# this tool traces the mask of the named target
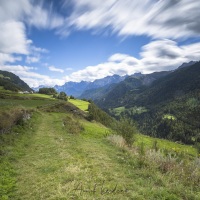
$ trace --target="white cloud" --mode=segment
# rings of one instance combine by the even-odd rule
[[[28,54],[27,43],[26,35],[25,32],[25,28],[23,24],[24,23],[13,21],[7,21],[3,22],[0,22],[0,52],[4,53],[8,53],[10,54],[14,53],[21,54]]]
[[[50,7],[49,5],[48,8],[44,8],[44,7],[41,2],[40,4],[33,6],[32,4],[31,7],[29,14],[28,12],[28,17],[26,20],[26,21],[29,25],[34,26],[41,29],[41,28],[48,29],[54,29],[60,27],[64,24],[64,17],[58,14],[53,11],[53,7],[50,3]]]
[[[33,77],[33,78],[22,77],[22,80],[26,82],[30,87],[37,87],[41,85],[44,85],[48,87],[52,87],[56,85],[64,85],[65,81],[63,80],[57,79],[53,79],[47,76],[48,77],[41,78],[37,78]]]
[[[78,82],[83,80],[87,81],[91,81],[116,74],[123,76],[127,74],[129,75],[133,74],[137,72],[147,73],[151,73],[155,71],[173,70],[185,62],[194,61],[198,61],[200,57],[200,48],[199,50],[200,43],[179,46],[175,41],[164,39],[166,40],[159,40],[153,41],[148,44],[143,46],[140,55],[140,60],[134,57],[126,54],[115,54],[109,57],[107,62],[99,64],[95,66],[89,66],[82,70],[77,71],[70,74],[69,76],[63,77],[63,79],[55,79],[48,76],[44,75],[34,72],[37,68],[25,66],[17,65],[1,65],[0,68],[2,70],[10,71],[16,74],[31,86],[36,87],[40,85],[47,85],[51,86],[56,85],[63,85],[65,81],[73,81]],[[49,69],[50,70],[63,73],[65,71],[54,66],[50,66]],[[7,60],[12,58],[7,57]]]
[[[32,43],[32,41],[29,42],[29,48],[28,46],[29,51],[29,54],[26,58],[26,63],[30,64],[32,63],[36,63],[40,62],[41,58],[42,58],[42,54],[50,52],[48,50],[43,48],[37,47],[35,47]]]
[[[60,79],[54,79],[46,75],[44,75],[37,73],[36,73],[31,70],[35,70],[37,68],[32,67],[17,65],[3,65],[5,66],[0,66],[0,70],[9,71],[17,75],[23,80],[31,87],[37,87],[40,85],[53,86],[57,84],[58,85],[63,85],[65,81]]]
[[[154,41],[144,46],[143,46],[141,54],[140,52],[141,57],[142,69],[144,73],[150,73],[154,71],[168,70],[172,70],[181,65],[182,63],[192,61],[190,60],[197,61],[200,59],[200,51],[198,47],[200,46],[200,43],[186,45],[178,46],[178,45],[175,41],[164,39],[166,40],[162,40]]]
[[[14,56],[9,54],[4,53],[0,53],[0,65],[3,65],[5,63],[14,63],[16,61],[20,61],[21,59],[22,58],[18,56]]]
[[[63,25],[64,21],[64,17],[63,17],[55,12],[53,8],[53,4],[51,3],[45,4],[45,0],[34,2],[36,1],[28,0],[19,0],[15,1],[11,0],[7,0],[5,1],[1,1],[0,4],[1,5],[0,10],[0,17],[1,21],[7,21],[11,20],[23,22],[30,26],[34,26],[41,29],[41,28],[48,29],[54,29]]]
[[[112,32],[115,32],[120,35],[146,35],[151,36],[157,38],[175,38],[184,37],[199,36],[200,32],[200,3],[196,0],[166,0],[168,1],[160,0],[113,0],[107,0],[102,3],[102,0],[97,0],[93,1],[87,0],[75,0],[71,2],[75,5],[72,13],[68,19],[69,23],[68,25],[73,27],[76,29],[91,29],[95,30],[99,29],[102,30],[105,28],[109,27]]]
[[[62,69],[57,68],[53,66],[51,66],[47,68],[51,71],[57,72],[64,73],[64,70]]]
[[[199,50],[200,43],[193,44],[180,46],[174,41],[170,40],[157,40],[150,43],[142,47],[141,56],[140,60],[129,55],[123,54],[115,54],[110,57],[107,62],[94,66],[89,66],[82,70],[74,72],[70,75],[65,77],[65,81],[79,81],[83,80],[90,81],[112,75],[117,74],[122,76],[127,74],[131,75],[137,72],[147,73],[151,73],[155,71],[173,70],[182,64],[182,63],[192,61],[190,60],[197,61],[200,59],[200,48]]]
[[[0,1],[0,53],[4,55],[4,59],[0,56],[0,63],[13,62],[16,56],[12,56],[15,54],[27,55],[26,62],[28,63],[39,62],[41,58],[40,54],[49,52],[46,49],[35,47],[31,40],[28,40],[26,32],[26,26],[34,26],[38,28],[49,29],[55,29],[63,25],[64,18],[55,12],[54,13],[53,6],[49,4],[44,5],[45,1],[40,1],[36,2],[31,0],[20,0],[16,1],[10,0]],[[7,54],[7,60],[5,55]]]
[[[26,61],[26,63],[31,64],[32,63],[36,63],[40,61],[40,56],[35,57],[31,56],[27,56]]]

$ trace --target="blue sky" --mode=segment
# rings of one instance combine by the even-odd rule
[[[136,72],[149,73],[156,71],[169,70],[173,70],[185,62],[200,60],[200,5],[198,0],[146,0],[142,1],[138,0],[109,0],[105,1],[99,0],[20,0],[16,1],[10,0],[0,0],[0,69],[13,72],[26,82],[32,87],[36,87],[40,85],[52,86],[57,84],[61,85],[68,81],[74,81],[78,82],[82,80],[91,81],[110,75],[117,74],[121,75],[132,74]]]

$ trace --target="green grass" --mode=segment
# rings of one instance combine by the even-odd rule
[[[166,114],[163,116],[163,120],[164,119],[176,120],[176,117],[170,114]]]
[[[119,108],[115,108],[110,111],[116,116],[120,116],[120,115],[124,110],[125,112],[125,107],[117,107]]]
[[[55,100],[52,96],[53,95],[49,95],[43,94],[36,93],[32,94],[28,94],[25,96],[34,97],[38,97],[46,99],[50,99]]]
[[[6,98],[0,98],[0,106],[1,110],[11,108],[11,107],[22,106],[26,108],[35,108],[38,106],[43,106],[49,104],[53,104],[59,100],[52,98],[52,95],[38,94],[39,93],[31,94],[20,94],[15,92],[9,91],[2,89],[0,92],[0,93],[2,96],[6,96]]]
[[[77,99],[69,99],[68,101],[76,106],[80,109],[84,111],[87,111],[88,109],[89,102]]]
[[[28,94],[30,93],[26,94],[22,94],[20,93],[7,90],[5,90],[1,85],[0,88],[0,93],[3,97],[3,95],[5,96],[9,95],[9,99],[15,99],[17,97],[21,97],[23,100],[23,98],[26,99],[32,99],[36,98],[47,99],[52,99],[52,100],[55,98],[52,98],[52,95],[49,95],[36,93],[30,94],[32,93]]]
[[[157,141],[157,146],[158,144],[159,149],[165,150],[173,152],[174,151],[178,153],[183,153],[194,156],[197,156],[197,150],[192,146],[188,145],[184,145],[169,141],[169,140],[154,138],[140,134],[136,134],[135,138],[136,140],[134,144],[136,146],[140,146],[142,142],[143,143],[144,143],[145,148],[148,149],[152,148],[155,141]]]
[[[63,113],[42,113],[37,115],[36,121],[35,119],[30,127],[32,131],[25,130],[22,138],[17,140],[13,145],[8,145],[4,151],[6,154],[6,159],[3,166],[5,172],[3,176],[7,184],[3,186],[4,190],[4,195],[2,199],[61,199],[85,199],[89,200],[96,199],[153,199],[198,199],[200,195],[194,187],[185,185],[168,174],[164,174],[157,170],[153,171],[146,167],[141,167],[139,158],[131,153],[115,146],[108,141],[106,137],[108,129],[100,124],[89,122],[79,118],[79,122],[83,125],[84,129],[80,134],[74,134],[68,133],[66,128],[63,125],[63,120],[67,116]],[[138,136],[137,142],[144,141],[143,139],[148,137]],[[17,134],[21,129],[16,129]],[[69,113],[66,115],[74,117]]]
[[[119,107],[111,109],[109,111],[116,116],[121,116],[119,115],[123,112],[126,112],[132,115],[136,114],[140,114],[147,111],[148,110],[144,107],[138,107],[134,106],[136,107],[127,108],[123,107]]]
[[[48,104],[53,104],[56,102],[53,100],[48,99],[32,100],[33,99],[27,100],[18,100],[4,99],[0,99],[0,107],[1,109],[5,109],[18,106],[22,106],[26,108],[36,108],[38,106],[42,106]]]
[[[136,140],[132,149],[122,148],[118,147],[108,140],[107,136],[111,133],[109,129],[102,125],[94,122],[90,122],[69,112],[61,113],[54,111],[45,112],[40,109],[40,112],[34,112],[30,121],[24,126],[19,125],[14,127],[11,133],[0,135],[0,156],[1,160],[0,165],[0,199],[30,199],[28,200],[53,199],[68,200],[73,199],[80,200],[85,199],[89,200],[96,199],[110,200],[127,199],[147,199],[151,200],[184,199],[192,199],[196,200],[200,199],[199,182],[194,182],[199,178],[197,163],[200,161],[194,157],[198,154],[193,147],[179,144],[164,140],[153,138],[139,134],[136,135]],[[20,105],[26,108],[37,108],[37,106],[47,106],[51,104],[55,104],[59,100],[53,100],[48,96],[34,94],[38,99],[0,99],[0,109],[6,109]],[[89,103],[81,100],[68,100],[86,112]],[[170,156],[164,157],[158,152],[152,151],[156,139],[157,145],[161,150],[167,150]],[[75,124],[79,124],[81,128],[74,133],[71,129],[73,120]],[[145,154],[144,156],[139,150],[143,142]],[[182,157],[175,157],[175,153],[182,155]],[[182,171],[186,172],[184,175]]]

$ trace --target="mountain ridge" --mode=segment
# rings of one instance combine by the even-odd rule
[[[125,116],[136,121],[141,132],[148,135],[182,142],[188,144],[193,144],[200,141],[199,131],[200,127],[199,123],[200,119],[200,61],[188,66],[178,68],[177,70],[172,71],[160,78],[154,81],[149,85],[142,85],[142,78],[129,77],[119,84],[103,98],[95,101],[99,106],[110,114],[115,115],[114,109],[121,108],[122,112],[115,117]]]
[[[3,86],[4,88],[4,89],[16,91],[29,91],[29,92],[33,91],[28,85],[27,83],[26,83],[18,77],[18,76],[11,72],[5,71],[0,70],[0,86]]]

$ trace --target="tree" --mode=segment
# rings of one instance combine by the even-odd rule
[[[75,97],[71,95],[70,94],[70,99],[75,99]]]
[[[53,88],[40,88],[39,91],[40,94],[43,94],[52,95],[57,93],[55,89]]]
[[[60,92],[58,96],[58,99],[66,100],[67,102],[68,99],[67,94],[64,92]]]

